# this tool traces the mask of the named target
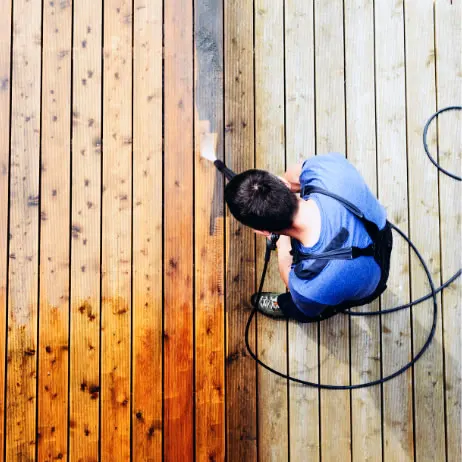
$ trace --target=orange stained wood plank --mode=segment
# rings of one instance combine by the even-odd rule
[[[8,461],[25,460],[33,460],[35,456],[36,430],[37,318],[38,290],[39,196],[40,115],[41,47],[41,1],[16,1],[14,7],[13,55],[11,145],[9,278],[8,295],[8,355],[6,430],[6,457]]]
[[[106,459],[128,460],[130,456],[131,384],[131,296],[132,238],[131,231],[132,209],[132,17],[132,1],[110,0],[104,2],[104,56],[103,79],[103,192],[102,215],[102,336],[101,419],[101,458]]]
[[[444,290],[442,299],[445,382],[445,420],[447,436],[447,462],[455,462],[462,459],[462,406],[461,402],[462,392],[462,369],[461,365],[462,347],[461,331],[462,321],[462,287],[460,278]],[[462,103],[462,64],[460,35],[462,18],[461,2],[442,2],[435,2],[437,93],[438,109]],[[440,173],[439,180],[442,271],[442,281],[448,280],[461,266],[461,254],[460,239],[462,232],[462,204],[460,183]],[[438,123],[438,150],[439,160],[444,168],[460,176],[462,163],[462,111],[452,111],[440,115]]]
[[[196,460],[221,461],[225,460],[225,421],[224,340],[224,236],[223,177],[210,161],[200,158],[201,152],[211,145],[219,158],[223,159],[223,9],[222,2],[207,3],[196,0],[195,5],[195,203],[195,285],[195,355],[196,419],[195,423],[196,445]]]
[[[245,324],[251,307],[249,297],[255,290],[255,239],[251,230],[238,223],[228,212],[226,218],[226,341],[226,408],[227,430],[227,460],[243,460],[251,462],[257,460],[256,373],[256,365],[247,352],[244,341]],[[251,2],[241,0],[234,2],[225,2],[225,148],[225,157],[227,165],[237,173],[254,167],[254,131],[253,6]],[[250,343],[255,350],[255,326],[250,331]]]
[[[193,261],[193,134],[193,26],[192,1],[174,0],[164,3],[164,50],[165,106],[164,119],[165,147],[164,170],[164,278],[164,447],[164,460],[173,462],[193,460],[193,439],[194,431],[193,410],[195,401],[193,391]]]
[[[43,15],[42,128],[40,239],[40,292],[39,342],[38,357],[39,361],[38,388],[38,460],[67,459],[68,411],[68,355],[69,301],[69,249],[70,166],[71,63],[72,53],[72,3],[59,4],[45,1]]]
[[[1,370],[0,375],[0,454],[3,454],[5,433],[4,422],[5,404],[4,400],[5,380],[5,360],[7,319],[6,315],[7,311],[8,245],[8,208],[9,186],[9,158],[10,136],[10,110],[11,76],[10,69],[12,10],[11,0],[2,0],[0,4],[2,14],[0,18],[0,366]]]
[[[162,460],[162,256],[162,52],[162,1],[147,2],[143,0],[136,0],[134,7],[134,79],[133,188],[133,355],[132,457],[134,461]]]
[[[98,457],[100,386],[100,308],[101,220],[101,176],[102,160],[101,156],[102,118],[101,96],[102,78],[101,60],[102,56],[102,3],[89,0],[75,2],[73,24],[74,32],[73,68],[72,145],[72,193],[71,262],[70,374],[69,460],[81,460],[96,461]]]

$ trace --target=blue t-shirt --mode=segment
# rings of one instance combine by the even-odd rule
[[[308,316],[316,316],[328,306],[336,305],[345,301],[353,301],[371,295],[377,286],[381,275],[380,268],[372,257],[362,256],[352,260],[304,260],[301,264],[304,272],[308,274],[308,279],[299,279],[295,273],[293,264],[289,276],[289,289],[295,305]],[[336,194],[357,206],[368,220],[372,221],[381,229],[386,225],[386,212],[372,193],[355,167],[340,154],[332,153],[309,158],[303,164],[300,180],[301,189],[306,185],[315,186]],[[321,215],[321,231],[319,241],[313,247],[305,247],[298,241],[292,238],[292,247],[306,252],[317,253],[329,250],[355,246],[363,248],[370,244],[371,240],[361,221],[338,201],[322,194],[315,193],[308,195],[319,207]]]

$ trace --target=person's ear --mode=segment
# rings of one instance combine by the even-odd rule
[[[267,238],[271,236],[271,233],[269,231],[265,231],[257,230],[253,229],[253,231],[257,234],[267,237]]]

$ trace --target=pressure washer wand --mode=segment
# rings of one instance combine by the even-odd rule
[[[229,181],[237,174],[234,172],[225,165],[224,162],[216,158],[213,162],[215,166],[220,172],[224,174],[225,178]],[[279,235],[273,233],[267,240],[265,260],[268,260],[269,258],[270,251],[276,250],[276,243],[279,238]]]
[[[236,173],[234,172],[225,165],[221,160],[218,159],[214,161],[214,164],[218,170],[222,173],[223,173],[227,180],[231,180],[235,175],[236,177]]]
[[[220,160],[214,160],[214,164],[219,171],[224,174],[227,180],[231,180],[237,174],[230,169]],[[276,249],[276,243],[279,239],[279,235],[272,233],[270,237],[267,239],[266,248],[265,260],[269,260],[271,251]]]

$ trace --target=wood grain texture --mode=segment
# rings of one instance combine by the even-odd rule
[[[0,1],[0,8],[3,13],[0,17],[0,314],[0,422],[0,454],[4,455],[5,427],[4,415],[5,409],[4,395],[6,377],[5,373],[7,318],[8,242],[9,165],[10,137],[10,109],[11,79],[10,64],[11,46],[12,4],[10,0]]]
[[[459,278],[449,288],[444,290],[442,298],[443,322],[444,359],[445,412],[447,447],[447,462],[455,462],[462,459],[462,403],[462,374],[461,359],[462,349],[461,330],[462,286]],[[461,3],[436,1],[435,6],[435,44],[437,79],[437,110],[456,104],[460,105],[462,100],[462,63],[460,43],[462,16]],[[461,266],[461,249],[459,244],[462,233],[461,225],[462,219],[461,187],[459,183],[440,173],[439,178],[439,193],[442,267],[441,276],[443,281],[449,279]],[[461,175],[462,156],[461,111],[451,111],[440,116],[438,122],[438,159],[442,166],[457,175]]]
[[[284,58],[283,39],[284,35],[283,20],[284,10],[282,2],[273,2],[266,0],[256,0],[255,5],[255,57],[256,167],[277,174],[282,174],[285,168],[284,69]],[[258,434],[259,456],[262,460],[277,461],[288,459],[288,426],[287,382],[259,366],[258,371],[258,414],[259,430]],[[287,322],[274,320],[257,314],[258,357],[263,361],[272,365],[277,370],[287,372]],[[280,277],[275,255],[266,277],[264,290],[281,293],[285,291],[285,287]],[[266,244],[266,239],[258,235],[257,244],[257,278],[261,275]]]
[[[410,237],[428,264],[433,277],[438,285],[440,278],[440,268],[438,182],[437,171],[425,161],[422,143],[422,131],[425,120],[435,111],[436,105],[435,72],[435,53],[433,15],[433,1],[412,2],[405,1],[405,29],[408,151]],[[445,460],[443,366],[441,309],[437,308],[440,322],[437,323],[435,337],[425,354],[414,367],[415,425],[415,455],[418,460]],[[433,304],[431,300],[421,304],[412,311],[412,328],[414,353],[420,349],[428,335],[433,320]],[[424,273],[415,255],[411,255],[411,295],[414,299],[429,292],[429,287]],[[431,151],[435,152],[437,147],[435,126],[428,133],[428,144]],[[440,308],[440,296],[438,302]]]
[[[375,121],[374,44],[374,16],[372,0],[347,0],[344,5],[345,45],[346,113],[347,157],[363,177],[373,194],[377,195],[376,130]],[[376,386],[368,389],[352,390],[351,397],[352,457],[355,460],[381,460],[382,454],[381,387]],[[355,317],[350,319],[351,380],[353,384],[364,383],[379,379],[381,374],[380,321],[379,317]],[[361,307],[361,311],[379,311],[379,301],[377,300],[369,305]]]
[[[343,5],[341,1],[315,1],[315,44],[316,92],[316,131],[317,153],[337,152],[344,153],[346,148],[345,135],[345,99],[344,88]],[[351,433],[350,426],[350,393],[346,391],[336,391],[322,390],[321,395],[321,456],[323,460],[336,460],[340,458],[345,461],[350,460]],[[348,384],[350,371],[349,358],[349,318],[345,316],[336,316],[320,324],[320,379],[322,383],[335,384]]]
[[[72,32],[72,1],[61,5],[53,2],[44,4],[43,19],[42,95],[41,182],[39,307],[40,311],[39,323],[38,376],[38,431],[39,435],[37,456],[39,460],[67,459],[68,413],[68,356],[69,302],[70,218],[69,214],[70,196],[71,141],[70,137]]]
[[[132,2],[125,0],[104,1],[104,61],[103,84],[103,191],[102,214],[102,323],[101,432],[101,458],[128,460],[130,456],[131,346],[131,281],[132,247],[131,222],[132,216],[132,29],[133,21]]]
[[[256,368],[255,363],[247,353],[244,341],[245,326],[251,306],[249,297],[255,290],[255,239],[253,233],[234,219],[228,212],[226,218],[226,356],[226,408],[227,430],[227,460],[244,460],[252,462],[257,460]],[[240,172],[254,167],[254,93],[253,44],[253,4],[244,0],[233,2],[225,2],[225,137],[225,162],[234,172]],[[250,344],[255,352],[255,326],[250,331]]]
[[[193,226],[193,116],[193,29],[192,1],[175,0],[164,4],[165,62],[165,110],[164,211],[164,255],[165,267],[164,319],[164,461],[193,461],[194,454],[193,441],[194,427],[193,412],[195,401],[193,391]]]
[[[405,234],[409,235],[406,144],[406,111],[403,4],[399,2],[395,5],[385,2],[376,2],[375,7],[376,102],[378,184],[378,196],[381,202],[386,208],[388,220],[400,228]],[[413,450],[412,371],[410,370],[383,385],[383,450],[384,460],[413,460]],[[411,359],[411,337],[410,310],[405,310],[382,316],[382,369],[384,377],[395,372]],[[409,302],[409,253],[407,243],[394,232],[388,288],[381,299],[381,308],[385,309]],[[389,41],[387,37],[394,37],[394,41]]]
[[[35,456],[36,434],[37,319],[38,291],[38,256],[39,214],[40,103],[41,59],[41,2],[37,1],[26,2],[22,1],[15,2],[14,9],[11,143],[9,257],[8,314],[8,338],[7,357],[8,363],[6,408],[6,460],[33,460]]]
[[[133,179],[133,322],[133,411],[132,459],[136,461],[155,460],[162,460],[162,282],[163,278],[162,269],[162,103],[162,1],[148,2],[144,0],[137,0],[134,5],[134,99],[133,103],[134,119],[133,148],[134,152]]]
[[[314,28],[313,1],[291,0],[286,3],[285,12],[285,45],[286,127],[287,167],[315,155],[315,115],[314,48]],[[291,460],[299,461],[306,460],[317,462],[320,456],[319,441],[319,390],[306,387],[291,382],[289,388],[290,446]],[[314,382],[318,382],[318,324],[305,324],[289,321],[289,371],[292,376]]]
[[[101,217],[101,185],[102,163],[101,151],[102,135],[102,108],[101,104],[102,88],[102,4],[88,0],[75,3],[74,8],[73,93],[72,122],[72,215],[71,238],[71,319],[70,342],[70,377],[69,460],[98,460],[100,385],[100,317]]]
[[[195,424],[196,446],[196,459],[207,461],[225,461],[225,441],[224,324],[224,230],[223,175],[217,172],[212,163],[200,157],[202,150],[210,139],[216,147],[217,157],[223,160],[223,7],[221,2],[208,3],[196,0],[194,9],[195,15],[195,169],[195,296],[195,366],[196,415]]]

